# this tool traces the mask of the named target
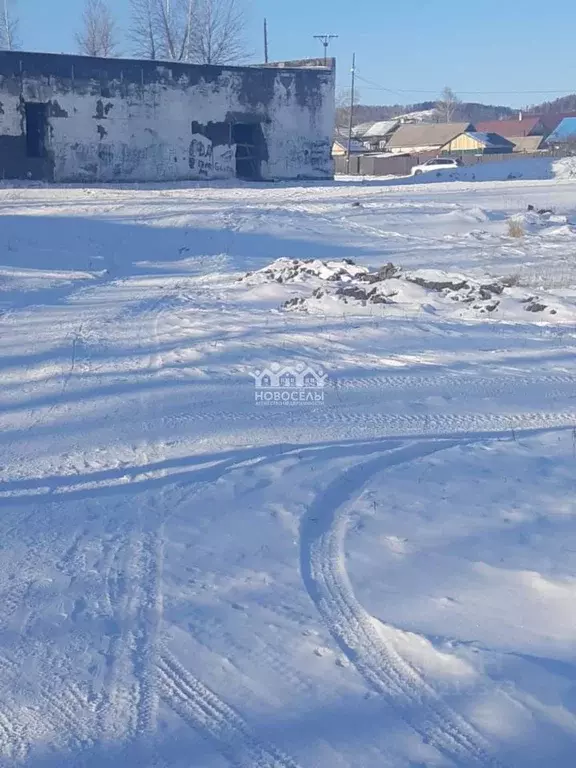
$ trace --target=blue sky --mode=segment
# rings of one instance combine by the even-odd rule
[[[343,87],[348,81],[352,53],[356,51],[360,94],[362,103],[406,103],[435,99],[441,89],[448,84],[464,99],[517,106],[538,102],[576,91],[576,59],[573,39],[576,26],[576,4],[571,0],[555,0],[552,12],[548,13],[542,0],[484,0],[470,3],[454,0],[405,0],[400,3],[389,0],[366,0],[356,3],[344,0],[245,0],[249,14],[249,43],[255,53],[253,61],[262,58],[262,19],[268,17],[271,59],[298,58],[322,54],[322,47],[313,34],[332,33],[340,35],[330,48],[338,60],[338,84]],[[25,49],[64,52],[75,52],[74,32],[78,28],[84,0],[12,0],[18,7],[21,41]],[[120,23],[127,25],[129,0],[110,0]],[[124,43],[124,54],[130,54],[129,44]]]

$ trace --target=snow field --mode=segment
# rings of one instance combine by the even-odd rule
[[[574,304],[574,181],[568,180],[398,185],[373,182],[314,185],[55,188],[36,186],[0,189],[0,542],[0,766],[134,766],[278,768],[433,768],[571,766],[576,734],[576,677],[574,663],[576,372],[574,317],[515,310],[496,317],[443,308],[453,301],[437,295],[435,313],[419,298],[396,309],[347,305],[344,312],[283,310],[282,304],[330,284],[336,267],[305,280],[240,280],[280,258],[356,263],[351,279],[393,263],[414,274],[461,274],[474,285],[514,274],[519,292],[550,297],[568,309]],[[303,360],[329,374],[324,404],[296,407],[256,405],[252,372],[274,363],[293,365]],[[522,218],[524,237],[510,238],[507,221]],[[553,209],[551,217],[527,215],[527,205]]]

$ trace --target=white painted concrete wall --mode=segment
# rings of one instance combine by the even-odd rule
[[[261,165],[262,178],[325,178],[331,175],[330,147],[334,121],[334,86],[332,73],[320,73],[318,89],[310,103],[303,103],[302,91],[298,92],[298,72],[285,69],[274,71],[273,92],[266,91],[260,100],[256,92],[248,104],[243,88],[243,69],[225,69],[214,82],[163,82],[144,85],[133,83],[110,83],[111,98],[94,95],[99,89],[82,84],[64,84],[54,78],[22,77],[22,94],[23,101],[52,102],[48,148],[53,157],[55,181],[162,181],[230,178],[235,176],[235,146],[214,145],[203,134],[192,134],[192,121],[202,124],[225,122],[232,113],[239,122],[246,113],[248,122],[260,116],[269,159]],[[0,83],[0,100],[4,112],[0,116],[0,136],[21,136],[24,128],[22,99]]]

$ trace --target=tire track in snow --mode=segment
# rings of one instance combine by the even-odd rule
[[[156,678],[156,644],[162,616],[161,577],[163,554],[163,526],[158,523],[155,504],[152,500],[149,508],[146,504],[138,510],[140,525],[115,545],[106,579],[107,583],[106,601],[118,628],[117,635],[111,639],[105,688],[99,707],[99,722],[101,730],[109,737],[134,739],[153,734],[156,728],[159,701]],[[157,344],[159,319],[170,297],[163,293],[146,310],[152,315],[150,336]],[[161,368],[162,360],[155,351],[149,353],[145,370],[150,374]],[[149,417],[151,413],[150,407],[141,394],[142,416]],[[142,333],[147,345],[150,337]],[[143,429],[149,429],[144,418]]]
[[[97,708],[99,729],[105,738],[124,739],[127,734],[133,736],[135,732],[137,695],[132,677],[131,638],[130,614],[133,605],[137,575],[135,566],[133,534],[123,536],[114,542],[109,570],[106,575],[106,601],[111,609],[111,617],[116,630],[111,634],[106,661],[107,667],[102,694]]]
[[[45,738],[48,733],[55,734],[71,748],[80,749],[93,742],[90,732],[92,710],[74,682],[55,685],[55,680],[42,677],[34,685],[35,706],[31,708],[16,704],[10,709],[6,702],[6,693],[2,691],[3,702],[0,706],[0,755],[10,755],[15,760],[24,760],[33,742]],[[10,683],[14,689],[22,689],[23,685],[21,677],[22,663],[18,664],[10,659],[1,656],[0,667],[5,681]]]
[[[14,761],[23,761],[26,757],[29,748],[29,744],[23,733],[23,728],[21,722],[3,706],[0,709],[0,758],[7,758]]]
[[[535,374],[531,377],[523,374],[509,374],[479,375],[455,373],[451,374],[433,372],[428,375],[418,375],[398,373],[387,375],[379,371],[374,375],[368,370],[365,376],[346,377],[335,377],[341,394],[347,391],[382,391],[399,392],[404,398],[407,394],[414,396],[424,393],[451,398],[456,396],[460,398],[473,396],[490,397],[506,395],[529,395],[547,399],[560,396],[567,397],[573,396],[576,390],[576,376],[565,374]]]
[[[116,738],[134,738],[155,732],[158,709],[158,697],[156,681],[156,645],[162,612],[162,604],[160,584],[163,553],[162,528],[158,531],[134,530],[115,551],[107,578],[107,602],[118,630],[111,639],[108,657],[108,667],[103,694],[99,706],[99,728],[108,736]]]
[[[16,569],[13,575],[24,576],[26,588],[22,593],[17,608],[22,611],[28,611],[28,615],[20,620],[17,641],[11,645],[11,654],[15,657],[0,656],[0,675],[2,679],[2,707],[0,711],[0,755],[10,751],[21,760],[26,756],[31,744],[51,733],[76,749],[92,743],[89,731],[94,713],[87,700],[83,698],[76,683],[51,674],[40,667],[36,669],[31,688],[26,674],[22,674],[28,660],[27,638],[33,634],[32,626],[41,616],[41,611],[53,595],[41,593],[35,595],[34,588],[51,581],[38,578],[25,561],[21,565],[21,574]],[[76,532],[59,560],[54,565],[55,570],[69,575],[70,563],[81,554],[82,533]],[[33,707],[23,706],[21,702],[13,703],[11,710],[8,704],[13,691],[25,692],[34,703]],[[57,652],[51,656],[51,662],[55,669],[59,669],[62,662],[62,655]],[[35,562],[39,572],[41,567],[37,552],[28,553],[28,562]],[[10,602],[9,611],[0,619],[0,624],[15,612]]]
[[[242,768],[299,768],[297,763],[278,749],[258,739],[248,724],[228,705],[221,700],[215,693],[185,670],[173,656],[167,652],[163,652],[158,661],[160,691],[168,706],[190,725],[203,731],[216,742],[221,753],[235,766]]]
[[[347,657],[373,690],[383,696],[391,707],[428,743],[461,766],[480,766],[502,768],[501,764],[489,754],[488,743],[474,727],[448,706],[422,677],[419,672],[382,639],[374,619],[365,611],[356,598],[345,567],[344,545],[347,529],[347,507],[375,473],[385,468],[416,460],[465,442],[454,440],[436,441],[414,444],[379,454],[376,458],[347,470],[331,483],[310,508],[301,525],[301,572],[306,588],[332,635]]]
[[[161,575],[163,558],[163,545],[162,528],[157,532],[145,532],[141,535],[138,557],[138,565],[139,581],[137,589],[134,629],[132,633],[132,650],[133,666],[137,681],[138,698],[136,722],[136,733],[141,734],[152,734],[156,728],[159,699],[156,682],[156,646],[162,615]]]

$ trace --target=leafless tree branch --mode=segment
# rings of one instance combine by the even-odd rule
[[[244,36],[246,22],[242,0],[131,0],[132,20],[130,36],[134,44],[134,53],[145,58],[192,62],[206,64],[222,64],[238,62],[246,55]]]
[[[3,0],[0,10],[1,15],[0,20],[0,50],[15,50],[19,47],[18,40],[18,20],[12,9],[12,5],[10,0]]]
[[[158,36],[156,24],[156,0],[130,0],[131,14],[132,18],[129,36],[133,43],[133,51],[135,55],[144,58],[154,60],[157,58],[158,50]]]
[[[205,64],[219,64],[236,63],[246,56],[245,34],[246,24],[245,12],[241,0],[196,0],[194,17],[191,32],[190,51],[190,59],[195,62]]]
[[[145,58],[184,61],[189,59],[190,41],[190,34],[194,18],[196,0],[131,0],[132,20],[130,36],[134,44],[134,53]]]
[[[116,25],[110,9],[105,0],[86,0],[83,16],[83,27],[81,32],[77,33],[76,39],[80,52],[89,56],[108,57],[118,55],[116,36]]]

